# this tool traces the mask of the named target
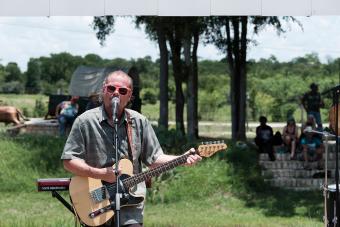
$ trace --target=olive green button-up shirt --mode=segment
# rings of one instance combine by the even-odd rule
[[[112,166],[116,161],[114,145],[114,128],[108,122],[108,118],[103,106],[85,112],[76,119],[73,125],[69,136],[66,142],[61,158],[62,160],[79,159],[83,159],[89,166],[100,168]],[[129,158],[129,143],[127,133],[128,115],[130,116],[132,130],[133,162],[134,173],[138,173],[142,171],[142,163],[148,166],[152,164],[163,152],[153,129],[149,121],[144,116],[133,110],[125,109],[129,114],[124,113],[118,124],[118,149],[120,158]],[[124,225],[143,222],[143,210],[144,204],[131,207],[122,207],[121,212],[121,223]],[[138,184],[137,194],[146,194],[145,182]]]

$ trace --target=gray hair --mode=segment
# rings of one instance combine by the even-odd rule
[[[108,80],[108,79],[112,74],[116,74],[119,75],[124,76],[129,79],[130,83],[130,88],[132,92],[133,88],[133,81],[132,79],[128,74],[121,70],[118,70],[108,73],[103,82],[102,88],[103,87],[107,84]],[[98,98],[100,103],[102,103],[103,99],[103,89],[101,89],[99,94],[99,98]]]

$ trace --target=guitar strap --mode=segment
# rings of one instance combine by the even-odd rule
[[[133,138],[132,125],[133,124],[130,113],[127,111],[125,111],[125,112],[127,119],[127,123],[126,127],[128,139],[128,148],[129,146],[128,152],[129,158],[133,164],[133,159],[136,155],[136,148],[133,142]]]
[[[129,147],[128,152],[129,158],[132,162],[133,164],[133,158],[135,157],[136,159],[136,155],[137,153],[135,144],[133,142],[133,121],[132,121],[130,113],[126,110],[125,109],[125,113],[127,118],[127,123],[126,128],[128,137],[128,141]],[[152,187],[152,182],[151,178],[145,181],[147,189]],[[137,127],[137,125],[134,126]]]

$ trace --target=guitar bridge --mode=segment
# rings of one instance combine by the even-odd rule
[[[111,205],[108,205],[108,206],[101,208],[95,211],[90,213],[89,216],[91,219],[96,218],[97,216],[102,214],[110,210],[112,210],[112,209]]]
[[[99,203],[109,198],[106,188],[103,186],[101,187],[96,189],[90,192],[90,196],[95,203]]]

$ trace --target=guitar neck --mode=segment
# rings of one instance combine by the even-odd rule
[[[142,173],[137,174],[131,177],[124,180],[123,179],[123,184],[127,187],[129,188],[138,184],[146,180],[159,175],[176,167],[180,165],[185,164],[187,159],[190,154],[189,153],[181,156],[164,164],[161,165]]]

